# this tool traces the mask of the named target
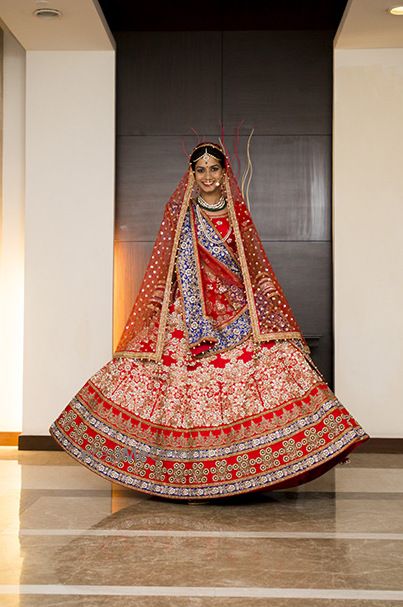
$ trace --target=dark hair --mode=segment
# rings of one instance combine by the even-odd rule
[[[205,153],[205,151],[212,156],[217,159],[222,168],[225,168],[225,155],[219,146],[215,144],[205,143],[201,143],[194,149],[190,157],[189,163],[190,163],[193,171],[195,171],[195,166],[197,162]]]

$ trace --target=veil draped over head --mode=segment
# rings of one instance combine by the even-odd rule
[[[182,233],[190,204],[192,199],[197,196],[193,171],[191,165],[189,170],[185,173],[166,205],[163,217],[148,265],[136,299],[114,355],[135,358],[143,358],[160,362],[162,356],[165,336],[165,332],[171,299],[171,288],[175,272],[178,273],[178,256]],[[310,352],[296,320],[267,257],[258,233],[232,170],[228,155],[225,155],[225,196],[227,200],[228,216],[233,229],[250,320],[251,333],[255,344],[263,341],[278,340],[295,340],[301,343],[306,352]]]

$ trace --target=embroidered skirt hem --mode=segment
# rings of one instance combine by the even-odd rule
[[[89,379],[51,426],[50,433],[63,449],[83,465],[104,478],[129,488],[152,495],[174,499],[201,499],[226,497],[253,491],[285,488],[311,480],[346,458],[350,451],[369,437],[332,392],[306,354],[290,341],[264,342],[257,357],[251,337],[227,351],[192,359],[186,335],[182,305],[179,296],[171,306],[161,367],[153,361],[116,356]]]

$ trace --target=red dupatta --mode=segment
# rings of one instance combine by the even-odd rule
[[[178,253],[178,247],[189,207],[196,194],[193,172],[190,167],[183,177],[165,207],[163,217],[146,271],[133,307],[115,352],[114,356],[141,358],[157,361],[161,360],[171,296],[171,289]],[[310,351],[264,250],[262,243],[232,170],[228,156],[226,156],[225,183],[225,194],[227,201],[229,221],[232,225],[250,320],[253,339],[256,343],[272,340],[300,340],[306,352]]]

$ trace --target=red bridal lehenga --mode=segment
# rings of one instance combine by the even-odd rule
[[[308,347],[273,271],[227,158],[225,182],[226,208],[218,213],[208,213],[198,205],[192,170],[186,173],[166,206],[159,232],[135,303],[113,358],[91,377],[73,398],[50,428],[51,434],[62,447],[79,462],[108,480],[145,493],[175,499],[200,499],[226,497],[253,491],[291,487],[313,479],[347,458],[349,452],[369,437],[332,392],[310,358]]]

